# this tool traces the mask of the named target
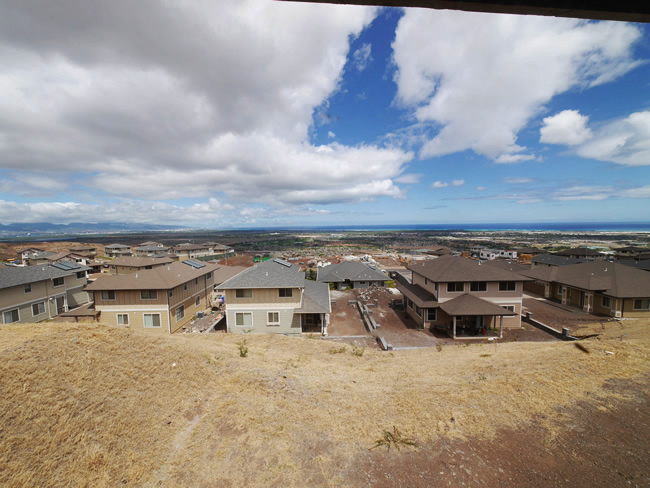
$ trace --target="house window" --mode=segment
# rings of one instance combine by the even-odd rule
[[[293,295],[293,290],[290,288],[280,288],[279,291],[279,297],[292,297]]]
[[[32,287],[31,283],[29,283],[24,285],[24,293],[31,293],[32,289]]]
[[[145,266],[145,268],[146,270],[151,269],[153,269],[153,266],[151,265],[147,265],[149,266]]]
[[[32,305],[32,315],[35,316],[45,313],[45,302],[39,302]]]
[[[212,278],[212,274],[211,272],[207,274],[206,277],[207,280],[211,280]]]
[[[509,311],[514,313],[515,311],[515,306],[513,305],[502,305],[502,308],[504,308]]]
[[[195,300],[195,306],[197,306],[197,308],[200,304],[200,300],[201,302],[200,296],[197,296]]]
[[[437,319],[437,309],[435,308],[431,308],[427,309],[427,321],[431,322],[435,322]]]
[[[194,280],[195,285],[198,285],[198,280],[199,282],[198,278],[195,278],[195,282]]]
[[[157,299],[157,290],[141,290],[141,298],[142,300],[146,300]]]
[[[3,317],[5,325],[6,324],[17,322],[19,321],[19,314],[18,309],[15,309],[4,312]]]
[[[563,292],[563,287],[564,289],[563,285],[559,285],[557,289],[557,296],[562,296]]]
[[[413,309],[413,302],[409,299],[407,297],[407,303],[409,308]]]
[[[487,282],[472,282],[470,285],[470,291],[475,292],[483,292],[487,291]]]
[[[366,283],[365,281],[361,281],[360,280],[359,285],[364,285],[365,287]]]
[[[172,298],[173,296],[173,290],[169,290],[168,295],[169,298]]]
[[[62,277],[58,277],[60,278],[54,278],[53,281],[53,287],[59,287],[64,285],[64,278]]]
[[[184,283],[184,291],[187,291],[188,287],[188,284],[186,283]]]
[[[267,315],[267,325],[272,326],[279,326],[280,324],[279,312],[268,312]]]
[[[101,292],[101,296],[102,300],[115,300],[115,291],[111,291],[103,291]]]
[[[419,316],[421,317],[422,315],[421,316],[421,311],[420,307],[416,305],[415,308],[415,313]]]
[[[77,279],[82,279],[86,277],[86,273],[83,271],[81,272],[77,272],[76,275]]]
[[[239,298],[252,298],[252,290],[250,289],[237,289],[236,292],[236,297]]]
[[[428,285],[428,280],[426,277],[424,280],[424,284],[427,285]]]
[[[602,296],[602,306],[606,308],[610,308],[611,304],[611,302],[610,297]]]
[[[236,312],[235,315],[235,325],[239,327],[253,327],[252,313],[248,312]]]
[[[516,289],[516,282],[514,281],[507,281],[505,282],[499,282],[499,291],[515,291]]]
[[[650,308],[650,299],[638,299],[634,300],[634,310],[649,310]]]
[[[144,327],[147,328],[160,328],[161,326],[161,321],[160,314],[143,314],[144,322]]]
[[[447,292],[463,292],[464,290],[464,283],[462,282],[449,282],[451,283],[447,283]]]
[[[184,318],[184,306],[182,305],[176,309],[175,316],[176,314],[176,320],[177,322]]]
[[[117,324],[120,325],[129,325],[129,318],[128,314],[124,313],[120,314],[117,314]]]

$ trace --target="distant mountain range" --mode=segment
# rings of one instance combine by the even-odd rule
[[[143,231],[170,231],[184,229],[184,227],[178,226],[123,223],[116,223],[112,222],[104,223],[88,223],[74,222],[69,224],[35,223],[24,223],[0,224],[0,237],[21,237],[28,236],[32,237],[44,235],[65,235],[72,234],[105,233],[134,232]]]

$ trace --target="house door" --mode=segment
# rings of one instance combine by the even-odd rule
[[[579,301],[579,305],[582,309],[584,307],[585,299],[585,292],[583,291],[581,291]]]
[[[56,306],[57,314],[60,314],[66,312],[65,303],[65,298],[64,296],[60,296],[56,298]]]

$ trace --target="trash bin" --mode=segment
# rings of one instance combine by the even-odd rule
[[[203,318],[204,316],[204,312],[202,311],[198,311],[196,315],[198,319],[199,318]]]

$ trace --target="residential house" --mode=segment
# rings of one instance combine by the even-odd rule
[[[90,259],[84,255],[72,252],[66,252],[54,253],[45,251],[47,252],[38,253],[28,259],[28,265],[32,265],[49,264],[57,262],[74,262],[82,265],[87,266]]]
[[[388,278],[383,272],[379,271],[376,267],[359,262],[353,261],[345,261],[338,264],[333,264],[317,269],[317,281],[323,283],[331,283],[338,289],[345,289],[349,287],[356,289],[361,288],[367,288],[372,285],[383,287]]]
[[[171,248],[160,245],[149,245],[137,247],[133,250],[135,257],[145,257],[166,256],[170,254]]]
[[[140,271],[156,268],[156,267],[168,265],[175,261],[171,258],[166,256],[164,257],[131,257],[120,257],[104,264],[106,270],[111,274],[129,274]]]
[[[172,251],[180,260],[189,259],[194,259],[211,256],[215,254],[211,245],[203,244],[196,244],[187,243],[181,244],[172,247]]]
[[[404,294],[404,306],[406,314],[423,328],[443,328],[453,337],[477,337],[491,329],[498,328],[501,337],[503,328],[521,328],[521,318],[523,283],[529,279],[517,273],[494,266],[483,265],[478,261],[452,256],[442,256],[435,260],[410,265],[408,269],[413,273],[410,283],[402,274],[395,274],[397,288]]]
[[[94,258],[96,255],[96,249],[98,248],[88,245],[80,245],[73,247],[69,248],[69,252],[82,255],[90,259]]]
[[[298,336],[303,333],[316,332],[326,335],[331,311],[329,288],[327,284],[305,279],[304,274],[297,265],[275,258],[247,269],[218,287],[225,292],[227,331],[237,333],[249,332],[258,333],[275,333]]]
[[[531,268],[562,266],[573,264],[578,264],[587,261],[583,258],[577,258],[555,254],[543,254],[533,257],[531,260]]]
[[[215,284],[215,273],[220,267],[219,265],[188,260],[182,262],[174,262],[128,274],[103,274],[85,288],[94,295],[95,310],[99,312],[98,320],[105,324],[141,328],[152,332],[172,334],[190,322],[197,312],[206,310],[211,304],[210,297]]]
[[[629,246],[613,249],[613,250],[617,259],[639,259],[639,255],[640,256],[649,252],[650,250],[648,247]]]
[[[35,255],[46,251],[44,249],[36,248],[25,248],[17,251],[17,260],[23,265],[28,265],[28,260]]]
[[[575,248],[562,251],[556,253],[556,255],[570,257],[579,259],[583,259],[588,261],[601,260],[605,259],[607,256],[602,253],[589,248],[580,247],[582,248]]]
[[[618,260],[617,263],[628,266],[638,269],[646,271],[650,271],[650,260]]]
[[[543,289],[543,296],[548,299],[581,308],[585,312],[608,315],[619,318],[638,317],[650,317],[650,274],[645,271],[616,263],[600,261],[594,261],[577,264],[534,269],[522,274],[535,280]]]
[[[52,318],[73,308],[79,307],[89,301],[88,294],[82,289],[87,283],[87,272],[89,268],[75,263],[57,263],[50,265],[39,265],[23,267],[0,267],[0,313],[4,324],[17,322],[26,323],[37,322]]]
[[[107,245],[104,249],[104,255],[108,257],[115,258],[126,256],[132,256],[132,251],[131,246],[116,243],[116,244]]]

